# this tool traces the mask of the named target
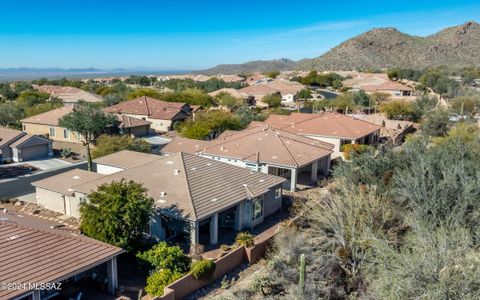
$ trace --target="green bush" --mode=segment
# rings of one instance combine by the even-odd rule
[[[183,250],[178,246],[170,246],[165,242],[160,242],[149,250],[142,253],[138,253],[137,256],[140,259],[149,263],[153,267],[158,270],[162,269],[166,269],[170,270],[175,273],[185,273],[189,270],[190,264],[190,258],[184,254]]]
[[[245,232],[241,232],[237,234],[236,238],[235,243],[240,246],[250,247],[254,246],[254,237],[251,233]]]
[[[145,290],[149,295],[154,296],[162,296],[164,292],[164,287],[182,277],[182,274],[176,273],[170,270],[166,269],[162,269],[151,274],[147,279],[147,284]]]
[[[203,260],[203,259],[193,263],[190,272],[196,280],[209,280],[211,279],[216,268],[216,264],[213,261],[209,260]]]

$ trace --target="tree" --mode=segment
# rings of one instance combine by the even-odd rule
[[[377,92],[370,94],[370,96],[372,101],[372,105],[380,105],[383,103],[388,102],[391,97],[391,95],[387,93]]]
[[[282,98],[280,94],[278,93],[273,94],[265,95],[261,101],[268,105],[269,109],[270,108],[280,107],[281,105]]]
[[[371,106],[372,104],[370,96],[362,90],[360,90],[360,91],[352,93],[353,97],[353,101],[355,104],[366,108]]]
[[[147,279],[147,283],[145,287],[145,291],[150,295],[155,296],[162,296],[164,292],[164,288],[171,283],[182,277],[183,274],[175,273],[168,269],[162,269],[151,274]]]
[[[274,79],[279,75],[281,74],[280,71],[276,70],[271,70],[273,71],[265,72],[264,75],[270,78]]]
[[[423,122],[421,128],[424,134],[431,136],[437,137],[446,135],[448,130],[449,124],[449,116],[447,111],[439,109],[434,111],[429,112]]]
[[[349,110],[349,111],[355,108],[356,105],[353,99],[353,95],[350,93],[345,93],[340,95],[333,99],[330,103],[330,107],[344,111]]]
[[[8,101],[4,103],[0,103],[0,125],[6,127],[10,127],[19,128],[20,126],[19,120],[24,116],[22,109],[17,106],[14,102]]]
[[[228,129],[231,130],[236,130],[241,129],[241,125],[239,117],[229,112],[215,111],[210,111],[196,114],[195,119],[191,118],[179,127],[179,131],[183,137],[194,139],[215,139],[219,134]]]
[[[149,263],[155,270],[167,269],[173,272],[182,274],[188,272],[190,268],[190,258],[184,254],[183,250],[178,246],[169,246],[166,242],[162,241],[157,244],[150,249],[144,252],[137,254],[137,257],[142,260]]]
[[[68,129],[69,130],[78,134],[84,146],[86,146],[87,153],[88,169],[90,172],[92,169],[92,162],[90,146],[97,138],[108,126],[112,126],[116,122],[116,118],[114,116],[103,113],[99,108],[87,104],[85,105],[77,106],[74,111],[66,115],[59,120],[59,125]]]
[[[102,135],[98,137],[96,143],[96,147],[92,151],[92,159],[100,157],[120,151],[124,150],[128,150],[146,153],[151,153],[151,145],[143,139],[133,138],[127,135],[118,135],[114,136],[108,135]]]
[[[237,98],[226,92],[221,92],[214,98],[216,99],[218,104],[226,107],[232,111],[239,107],[243,104],[244,100],[240,98]]]
[[[296,94],[296,98],[304,100],[312,98],[311,92],[310,89],[306,88],[301,90]]]
[[[451,105],[452,110],[456,113],[464,115],[472,115],[476,113],[479,109],[480,107],[480,96],[477,94],[472,94],[474,95],[469,95],[456,97],[452,100]]]
[[[106,106],[112,106],[117,104],[123,101],[123,97],[119,94],[117,93],[110,93],[106,95],[103,100]]]
[[[153,212],[153,208],[154,200],[147,196],[147,189],[140,184],[132,181],[121,180],[99,186],[97,190],[88,195],[88,201],[80,203],[80,229],[86,235],[93,238],[125,249],[130,252],[134,252],[140,247],[143,234],[148,231],[149,222]]]
[[[380,111],[386,115],[388,119],[399,120],[413,120],[414,116],[414,111],[411,103],[401,100],[394,100],[387,103],[383,103],[380,107]]]

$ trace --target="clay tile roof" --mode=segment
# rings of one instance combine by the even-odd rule
[[[0,147],[4,146],[11,143],[16,140],[26,135],[25,133],[20,131],[8,128],[2,127],[0,127]]]
[[[362,87],[362,89],[369,92],[382,91],[413,91],[413,89],[408,86],[405,85],[394,81],[389,81],[378,85],[366,85]]]
[[[166,146],[165,152],[186,151],[212,156],[218,156],[241,160],[254,163],[256,162],[265,163],[294,168],[305,165],[328,155],[332,153],[333,145],[320,141],[305,137],[285,131],[271,128],[264,124],[251,127],[241,131],[233,132],[229,132],[214,140],[208,142],[202,141],[202,149],[198,150],[193,150],[191,145],[199,141],[193,140],[183,139],[176,142],[176,137],[171,143],[176,143],[170,147],[170,144]]]
[[[381,129],[381,126],[341,114],[333,113],[315,114],[297,113],[293,113],[290,115],[270,115],[265,122],[267,124],[275,128],[278,128],[293,133],[304,135],[315,135],[329,137],[339,138],[358,139],[378,130]]]
[[[249,96],[264,95],[275,93],[278,91],[266,85],[255,85],[253,86],[248,86],[238,90],[239,93],[245,94]]]
[[[16,283],[37,283],[58,282],[78,274],[87,269],[104,262],[122,253],[122,249],[82,236],[51,229],[34,229],[23,225],[30,216],[26,215],[24,217],[15,219],[23,221],[0,221],[0,252],[2,256],[0,267],[0,282],[5,283],[9,282]],[[0,299],[13,299],[27,292],[23,289],[0,289]]]
[[[118,126],[120,128],[132,128],[137,127],[150,125],[152,123],[145,120],[140,119],[125,115],[117,115],[117,120],[120,122]]]
[[[244,98],[245,96],[245,94],[236,89],[232,88],[224,88],[208,93],[209,96],[215,97],[219,95],[221,93],[225,93],[229,94],[234,97],[239,98]]]
[[[22,123],[29,123],[46,125],[53,126],[58,126],[59,120],[62,117],[70,113],[74,110],[75,105],[73,104],[68,104],[64,106],[56,109],[51,110],[47,112],[43,113],[21,120]]]
[[[39,136],[26,134],[22,137],[14,142],[15,143],[10,144],[10,147],[14,148],[20,146],[25,143],[25,142],[30,141],[29,146],[34,145],[44,144],[47,143],[51,143],[51,141],[45,138]]]
[[[83,170],[79,169],[74,169],[64,173],[54,176],[49,177],[32,183],[33,186],[68,195],[73,193],[72,187],[85,183],[96,180],[104,176],[104,175],[93,172]]]
[[[158,159],[161,158],[159,155],[152,154],[132,151],[128,150],[124,150],[117,152],[95,159],[93,162],[99,164],[112,166],[127,169],[139,166],[145,164],[149,163]]]
[[[186,104],[185,103],[169,102],[163,101],[149,97],[143,96],[108,107],[103,109],[106,112],[120,114],[131,114],[147,116],[153,119],[167,120],[171,120],[175,118],[178,114],[184,115],[186,114],[183,109]]]
[[[171,142],[161,149],[162,153],[174,153],[183,152],[193,154],[205,148],[208,143],[208,141],[197,140],[178,137],[175,137]]]
[[[52,96],[57,97],[61,99],[67,103],[75,103],[81,100],[88,102],[102,102],[102,97],[98,95],[90,93],[84,90],[74,87],[62,86],[44,85],[40,86],[36,85],[31,85],[40,92],[44,92],[49,94]]]
[[[94,190],[101,184],[124,179],[142,183],[148,190],[148,195],[154,199],[157,207],[169,210],[173,213],[178,213],[191,220],[200,220],[212,214],[234,205],[249,197],[261,195],[271,188],[281,184],[286,180],[276,176],[252,171],[232,165],[185,153],[178,153],[171,156],[163,156],[153,162],[106,176],[94,181],[74,187],[76,191],[87,194]],[[248,193],[244,186],[248,187]]]

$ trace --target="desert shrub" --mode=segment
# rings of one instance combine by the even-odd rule
[[[149,263],[152,267],[158,270],[161,269],[166,269],[170,270],[175,273],[184,273],[188,271],[190,267],[190,258],[184,254],[183,250],[178,246],[170,246],[165,242],[160,242],[153,247],[149,250],[142,253],[138,253],[137,257],[142,260]]]
[[[176,273],[168,269],[161,269],[163,270],[156,271],[150,275],[147,279],[147,285],[145,286],[145,290],[149,295],[156,296],[162,296],[164,292],[164,287],[182,277],[182,274]]]
[[[61,152],[61,157],[66,158],[70,157],[73,153],[72,154],[72,149],[70,148],[63,148]]]
[[[209,280],[211,279],[216,268],[216,264],[213,261],[209,260],[202,259],[197,261],[193,263],[192,264],[190,273],[192,274],[195,279],[200,280]]]
[[[447,112],[443,110],[436,110],[428,113],[425,118],[421,126],[423,133],[430,136],[445,136],[448,130],[450,122],[449,120],[449,116]]]
[[[373,149],[373,147],[367,145],[357,144],[346,144],[341,147],[341,150],[344,154],[344,158],[348,160],[353,156],[351,155],[356,155],[368,152],[371,152]]]
[[[237,234],[235,241],[236,244],[240,246],[250,247],[254,246],[254,237],[251,233],[247,232],[241,232]]]

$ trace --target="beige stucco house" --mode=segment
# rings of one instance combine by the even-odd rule
[[[175,122],[183,121],[192,114],[192,108],[188,105],[184,103],[162,101],[150,97],[144,96],[108,107],[103,110],[106,112],[120,115],[129,116],[147,121],[151,123],[151,128],[159,132],[166,132],[173,129],[173,126]]]
[[[75,170],[32,183],[36,188],[37,203],[49,209],[74,217],[79,217],[79,206],[82,201],[88,201],[88,195],[101,185],[124,179],[140,183],[146,187],[148,196],[154,199],[156,213],[151,222],[150,235],[159,240],[165,240],[182,235],[190,239],[191,244],[218,244],[219,229],[237,231],[256,226],[263,222],[264,218],[277,212],[282,207],[282,184],[286,179],[268,174],[264,174],[217,161],[181,152],[171,156],[143,154],[137,158],[138,153],[130,151],[122,151],[110,155],[96,161],[96,170],[104,170],[106,174]],[[116,168],[102,168],[103,165]]]
[[[271,115],[264,121],[268,126],[328,143],[334,145],[332,158],[336,158],[342,155],[341,147],[345,144],[362,144],[373,145],[378,142],[381,126],[362,120],[358,119],[354,117],[336,113],[323,113],[317,114],[297,113],[293,113],[289,115]]]
[[[75,104],[68,104],[59,108],[37,115],[21,120],[22,124],[22,130],[28,134],[37,135],[42,135],[46,136],[51,140],[58,142],[77,143],[82,143],[81,138],[78,134],[60,126],[59,121],[61,118],[75,110]],[[106,128],[106,133],[114,133],[127,134],[135,136],[144,136],[148,134],[150,129],[150,122],[128,116],[117,115],[118,122],[111,128]]]
[[[39,136],[27,134],[21,131],[2,127],[0,127],[0,163],[5,162],[20,162],[47,157],[53,155],[52,146],[52,142],[45,138]]]

